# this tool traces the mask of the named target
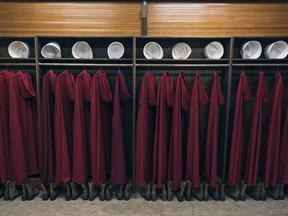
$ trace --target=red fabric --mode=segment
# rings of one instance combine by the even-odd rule
[[[17,184],[21,184],[25,182],[29,177],[29,175],[38,174],[38,164],[36,142],[35,137],[36,139],[34,124],[34,119],[37,115],[37,113],[33,112],[33,99],[35,98],[36,94],[34,90],[32,81],[31,77],[29,73],[23,73],[19,71],[11,78],[9,85],[9,119],[10,139],[11,169],[10,167],[11,175],[11,180],[15,181]]]
[[[249,143],[247,151],[246,163],[245,168],[245,174],[244,176],[248,186],[254,186],[254,188],[257,184],[257,177],[259,170],[258,171],[260,154],[261,143],[262,129],[263,125],[262,121],[263,115],[263,104],[267,102],[268,100],[268,90],[265,81],[263,72],[259,72],[258,85],[255,98],[255,99],[253,111],[251,127],[249,139]]]
[[[211,92],[209,110],[207,130],[207,135],[205,152],[204,167],[204,176],[205,180],[209,183],[211,187],[216,187],[217,185],[217,168],[218,134],[218,105],[223,105],[225,102],[224,97],[222,93],[218,78],[218,76],[217,72],[214,72],[213,81]]]
[[[91,160],[92,164],[91,169],[94,184],[99,185],[105,182],[110,170],[110,147],[111,117],[111,103],[113,99],[108,79],[105,73],[99,70],[93,77],[92,83],[91,100],[91,119],[90,123],[91,137]]]
[[[54,119],[55,95],[55,90],[57,78],[57,75],[51,70],[44,75],[42,83],[42,146],[40,146],[39,155],[39,159],[40,177],[42,182],[46,183],[55,181],[55,142]]]
[[[270,187],[268,186],[276,187],[277,184],[278,172],[279,153],[281,125],[281,105],[284,98],[284,87],[282,81],[281,74],[276,71],[274,83],[270,91],[270,96],[267,105],[267,109],[268,121],[266,125],[265,123],[266,128],[263,139],[264,143],[264,157],[265,157],[263,173],[265,187]]]
[[[82,184],[86,182],[90,173],[91,167],[90,169],[91,163],[90,154],[90,112],[91,90],[91,86],[92,78],[85,69],[76,77],[75,94],[74,116],[73,127],[73,160],[72,177],[72,181],[73,181],[79,184]]]
[[[55,158],[55,183],[58,185],[62,183],[66,183],[71,180],[72,158],[73,132],[73,123],[74,103],[75,81],[74,77],[71,73],[66,70],[58,76],[56,85],[55,100],[55,143],[56,147]]]
[[[151,72],[147,72],[144,76],[142,80],[139,96],[138,113],[137,117],[136,134],[136,184],[141,187],[145,186],[144,185],[145,181],[151,181],[152,160],[151,159],[152,155],[153,143],[153,139],[155,119],[155,114],[156,98],[154,88],[154,84],[155,80]]]
[[[114,92],[113,106],[112,125],[111,151],[111,182],[115,184],[122,184],[126,183],[125,152],[124,130],[122,120],[121,106],[121,102],[128,101],[131,97],[127,88],[124,76],[120,70],[117,75],[115,87]]]
[[[199,177],[200,157],[200,150],[199,119],[199,106],[202,105],[208,104],[209,99],[206,93],[203,85],[199,78],[199,74],[197,71],[195,78],[193,86],[192,91],[190,102],[189,119],[187,144],[186,167],[186,172],[185,176],[186,180],[191,180],[193,188],[198,188],[200,181]]]
[[[173,108],[172,124],[170,141],[169,160],[168,176],[168,180],[173,182],[175,192],[181,185],[181,181],[183,180],[183,158],[184,154],[183,149],[183,134],[187,111],[189,107],[190,94],[187,85],[186,78],[182,72],[177,78],[176,89]]]
[[[10,159],[9,155],[10,153],[9,148],[10,150],[9,139],[9,88],[9,84],[10,80],[13,75],[13,73],[6,70],[4,70],[0,72],[0,132],[1,130],[0,137],[0,182],[4,183],[8,181],[10,177],[9,172],[10,162],[9,164]]]
[[[241,173],[241,169],[243,162],[243,144],[244,146],[243,139],[244,132],[243,119],[243,104],[244,102],[248,102],[252,100],[251,94],[249,88],[247,79],[245,73],[242,71],[238,85],[236,99],[233,127],[232,134],[232,138],[229,163],[228,178],[227,184],[230,186],[237,184],[240,180]]]
[[[168,165],[168,158],[170,138],[171,126],[172,115],[173,99],[174,95],[173,94],[173,79],[165,72],[161,77],[158,84],[157,99],[157,105],[155,127],[154,141],[153,152],[153,174],[152,178],[155,183],[160,188],[165,183],[167,179]]]

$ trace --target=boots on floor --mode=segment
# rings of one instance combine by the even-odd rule
[[[241,201],[245,201],[245,193],[247,186],[247,184],[243,181],[242,180],[239,184],[239,198]]]
[[[0,184],[0,199],[3,197],[5,192],[4,193],[5,189],[5,186],[2,184]]]
[[[16,199],[17,197],[21,196],[21,193],[17,190],[15,182],[13,181],[14,182],[9,182],[8,186],[9,194],[8,196],[10,201],[12,201]]]
[[[152,201],[156,201],[157,199],[157,194],[156,189],[157,191],[157,186],[156,183],[155,185],[153,181],[151,184],[151,199]]]
[[[266,195],[264,183],[262,182],[263,183],[259,183],[260,187],[260,199],[261,201],[265,201],[266,199]]]
[[[173,199],[173,194],[174,196],[173,191],[173,182],[172,181],[168,181],[167,184],[167,199],[168,201],[172,201]]]
[[[207,182],[203,182],[203,199],[204,201],[208,201],[209,199],[209,193],[208,192],[209,188],[209,184]]]
[[[145,200],[150,201],[151,199],[151,184],[150,183],[146,183],[144,186],[144,192],[141,193],[141,195]]]
[[[226,188],[226,194],[234,200],[237,201],[239,201],[239,190],[238,185],[230,186],[227,185]]]
[[[62,186],[64,186],[66,192],[65,195],[65,199],[66,201],[70,201],[71,199],[71,189],[69,183],[66,183]]]
[[[95,185],[94,186],[93,180],[89,180],[91,181],[88,181],[89,193],[89,201],[91,201],[95,200],[96,196],[97,198],[98,192]]]
[[[88,187],[86,183],[82,183],[84,184],[81,184],[82,194],[82,199],[84,200],[88,200],[89,196],[89,191]]]
[[[220,201],[225,201],[225,187],[224,183],[219,182],[221,183],[218,184],[219,192],[219,197]]]
[[[201,182],[198,188],[192,188],[192,196],[196,198],[198,201],[202,201],[203,199],[203,185]]]
[[[125,191],[124,194],[124,200],[127,201],[130,199],[132,192],[132,183],[130,182],[129,181],[126,185]]]
[[[55,183],[49,183],[50,196],[50,200],[52,201],[56,200],[56,199],[60,193],[58,188]]]
[[[219,186],[217,183],[216,187],[209,187],[208,192],[210,196],[211,196],[213,200],[218,201],[219,199]]]
[[[179,202],[183,202],[184,200],[184,193],[186,189],[186,185],[187,186],[185,181],[182,181],[180,187],[180,188],[176,194],[177,199]]]
[[[284,184],[283,183],[279,183],[279,200],[284,200]]]
[[[76,200],[81,194],[81,193],[79,189],[77,184],[71,181],[70,183],[69,181],[69,183],[71,190],[71,198],[72,200]]]
[[[261,192],[260,183],[258,183],[256,187],[248,187],[246,190],[246,194],[255,200],[258,201],[260,200]]]
[[[167,193],[166,186],[164,183],[161,187],[161,191],[160,191],[159,195],[162,201],[166,201],[167,199]]]
[[[109,201],[112,199],[113,195],[113,184],[112,184],[108,185],[108,187],[106,189],[105,194],[105,198],[108,202]]]
[[[278,183],[276,187],[272,187],[268,188],[265,190],[266,194],[267,195],[273,199],[275,200],[279,200],[279,185]]]
[[[40,183],[42,184],[40,185],[42,189],[43,192],[43,196],[42,197],[43,201],[47,201],[49,198],[50,194],[49,187],[48,189],[44,183]]]
[[[10,182],[8,180],[5,185],[4,196],[4,200],[7,201],[9,200],[9,186]]]
[[[22,199],[23,201],[28,200],[29,200],[29,201],[34,199],[39,193],[38,189],[37,188],[33,188],[32,184],[30,180],[28,180],[23,184],[22,185]]]
[[[108,187],[108,183],[107,182],[100,185],[100,190],[99,197],[100,201],[104,201],[105,200],[105,196],[106,188]]]
[[[118,200],[122,200],[124,196],[124,190],[123,192],[124,188],[123,186],[125,185],[122,184],[120,185],[119,186],[119,187],[116,193],[116,196]]]

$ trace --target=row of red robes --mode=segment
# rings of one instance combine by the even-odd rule
[[[288,145],[287,132],[288,123],[287,114],[287,103],[282,103],[288,99],[288,89],[284,93],[284,86],[280,72],[276,72],[273,83],[269,93],[264,78],[264,73],[260,71],[258,80],[258,84],[254,101],[254,105],[250,132],[248,145],[245,149],[244,136],[245,129],[243,123],[243,104],[252,100],[252,98],[245,73],[242,71],[237,91],[232,137],[229,165],[227,184],[231,186],[238,184],[243,177],[248,186],[257,186],[257,176],[261,173],[265,187],[275,187],[278,180],[284,183],[288,183],[287,172],[288,174],[287,163],[287,149]],[[263,111],[265,106],[266,109],[265,116]]]
[[[40,173],[42,182],[56,182],[56,184],[66,183],[72,181],[81,184],[87,182],[88,178],[92,177],[94,184],[99,185],[107,181],[107,176],[111,174],[111,182],[117,184],[124,184],[126,181],[125,156],[125,139],[122,124],[122,117],[121,106],[122,102],[130,99],[130,95],[126,85],[124,75],[120,70],[117,74],[114,95],[114,100],[113,98],[108,78],[105,72],[99,70],[93,77],[84,69],[75,79],[74,75],[67,70],[58,75],[51,71],[44,75],[43,79],[42,102],[42,119],[43,125],[42,129],[43,135],[42,145],[40,153],[43,160],[40,160]]]
[[[146,182],[153,181],[159,188],[168,181],[172,181],[174,186],[174,191],[179,188],[182,180],[190,180],[194,188],[199,187],[200,179],[200,153],[199,106],[204,105],[209,103],[209,99],[197,71],[192,89],[191,96],[189,91],[185,75],[180,73],[177,80],[174,94],[173,80],[166,71],[161,77],[158,84],[157,96],[155,95],[154,84],[154,78],[152,72],[147,72],[143,77],[140,90],[139,97],[136,131],[136,184],[142,188]],[[207,131],[207,137],[205,145],[205,159],[203,177],[212,184],[213,188],[217,183],[217,166],[218,124],[218,105],[223,104],[224,100],[219,83],[216,71],[213,77],[213,83],[209,107],[209,115]]]
[[[24,183],[30,176],[38,173],[38,160],[37,143],[38,135],[37,130],[38,126],[36,100],[36,95],[31,76],[28,72],[23,72],[19,71],[15,73],[5,70],[0,72],[0,131],[1,129],[0,138],[0,182],[4,183],[10,180],[20,184]]]

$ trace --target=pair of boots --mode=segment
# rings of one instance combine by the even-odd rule
[[[128,201],[130,199],[132,192],[132,183],[130,182],[129,181],[126,185],[125,189],[124,190],[124,186],[123,184],[119,186],[119,188],[117,192],[116,191],[116,196],[118,200],[120,200],[125,199],[123,200]]]
[[[265,201],[266,199],[266,195],[264,194],[266,194],[265,190],[264,183],[259,183],[255,186],[257,187],[248,187],[246,190],[246,194],[252,198],[257,201],[261,201],[259,200]]]
[[[28,201],[32,200],[39,194],[39,190],[37,188],[33,188],[32,184],[30,180],[28,180],[23,184],[22,185],[22,201],[24,201],[28,200]]]
[[[275,200],[284,200],[284,184],[282,183],[277,183],[276,187],[271,187],[266,189],[266,191],[265,191],[268,196]]]
[[[192,185],[191,181],[184,181],[184,179],[181,183],[180,187],[176,193],[177,200],[180,202],[183,202],[184,201],[184,197],[187,201],[191,201],[192,197],[191,189]]]
[[[171,201],[172,201],[174,195],[172,191],[173,189],[173,183],[172,181],[168,181],[167,183],[162,185],[161,187],[161,191],[160,191],[159,195],[161,199],[161,200],[166,201],[166,200]]]
[[[245,199],[245,194],[247,186],[247,184],[243,181],[242,180],[239,184],[231,186],[227,186],[226,189],[226,194],[234,200],[237,201],[241,200],[242,201],[246,200]]]
[[[56,200],[57,196],[58,198],[59,193],[60,193],[58,188],[55,183],[50,182],[47,189],[46,185],[43,183],[42,182],[41,187],[43,191],[43,198],[42,196],[43,201],[47,201],[50,197],[51,202],[52,201]]]
[[[12,201],[16,199],[17,197],[21,196],[21,193],[18,189],[17,191],[16,185],[14,181],[13,182],[11,181],[7,181],[4,187],[4,195],[3,193],[4,199],[5,201],[9,200]]]
[[[203,199],[204,201],[208,201],[209,200],[209,196],[211,196],[213,200],[218,201],[225,201],[225,194],[224,187],[225,187],[223,183],[219,182],[216,186],[217,187],[211,187],[207,182],[203,182],[203,191],[204,189],[203,195]]]
[[[101,184],[100,187],[99,197],[100,201],[104,201],[106,199],[108,201],[110,201],[112,199],[113,195],[113,185],[108,183],[108,182]]]
[[[157,186],[157,185],[152,182],[149,182],[144,185],[144,192],[141,193],[141,195],[144,199],[148,201],[153,200],[151,201],[156,201],[157,197],[157,192],[156,194]]]
[[[81,193],[79,189],[77,184],[73,182],[70,181],[70,182],[64,184],[64,187],[66,191],[65,195],[65,199],[66,201],[75,200],[79,197]]]

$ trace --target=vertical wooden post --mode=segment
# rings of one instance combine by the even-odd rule
[[[148,10],[147,1],[145,0],[142,1],[141,10],[141,35],[143,36],[147,36],[147,14]]]

